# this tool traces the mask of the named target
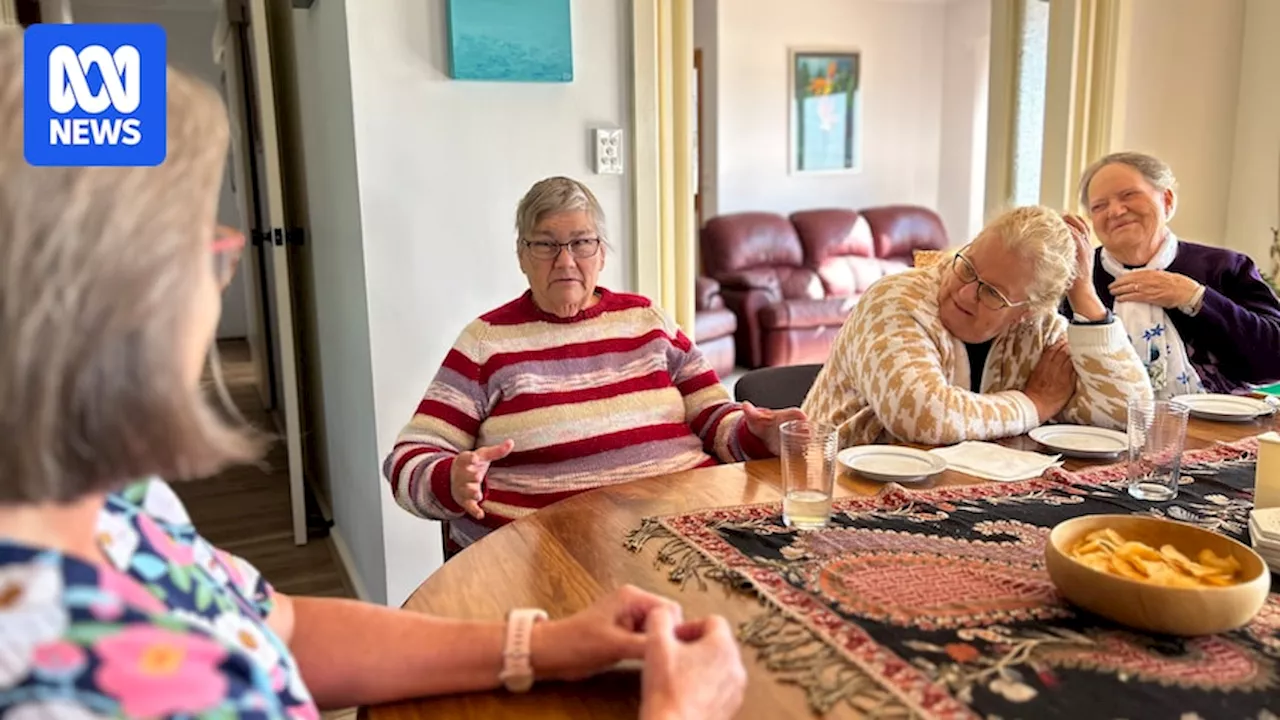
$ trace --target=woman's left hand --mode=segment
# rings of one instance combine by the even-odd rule
[[[779,410],[758,408],[751,404],[744,402],[742,407],[749,431],[764,442],[771,452],[776,456],[780,454],[781,448],[779,428],[783,423],[794,420],[804,420],[807,416],[798,408],[790,408]]]
[[[536,678],[540,680],[579,680],[610,669],[620,661],[642,659],[646,653],[647,639],[645,634],[646,620],[650,612],[659,606],[668,608],[678,623],[682,620],[681,606],[674,601],[627,585],[598,600],[586,609],[565,619],[535,624],[531,641],[531,660]]]
[[[1181,307],[1191,302],[1199,286],[1195,280],[1181,274],[1160,270],[1136,270],[1125,274],[1113,281],[1109,287],[1117,302],[1141,302],[1168,309]]]

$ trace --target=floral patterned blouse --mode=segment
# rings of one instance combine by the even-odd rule
[[[0,541],[0,719],[121,717],[318,718],[318,712],[287,647],[265,624],[273,605],[273,591],[257,570],[241,559],[215,549],[197,533],[179,499],[165,482],[151,479],[110,495],[98,519],[97,541],[113,567],[94,565],[50,550]]]

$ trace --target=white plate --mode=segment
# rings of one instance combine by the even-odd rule
[[[837,460],[842,464],[867,479],[884,482],[914,482],[921,481],[946,469],[948,464],[944,458],[921,450],[905,447],[886,445],[867,445],[847,448],[838,453]]]
[[[1035,428],[1028,434],[1031,438],[1044,447],[1066,456],[1095,459],[1116,457],[1128,449],[1127,433],[1091,426],[1065,425],[1046,425]]]
[[[1222,394],[1191,394],[1173,397],[1171,401],[1186,405],[1189,409],[1190,415],[1203,419],[1240,422],[1249,421],[1275,411],[1271,405],[1259,399],[1245,396]]]

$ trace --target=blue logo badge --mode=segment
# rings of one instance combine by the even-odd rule
[[[162,26],[151,24],[35,24],[24,32],[24,148],[26,160],[34,166],[155,166],[163,162],[167,151],[166,60],[166,36]]]

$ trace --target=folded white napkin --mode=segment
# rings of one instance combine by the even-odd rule
[[[965,441],[953,446],[938,448],[928,451],[944,457],[950,469],[985,479],[1003,482],[1009,482],[1040,477],[1048,468],[1061,466],[1061,455],[1047,455],[1034,452],[1018,450],[992,443],[976,441]]]

